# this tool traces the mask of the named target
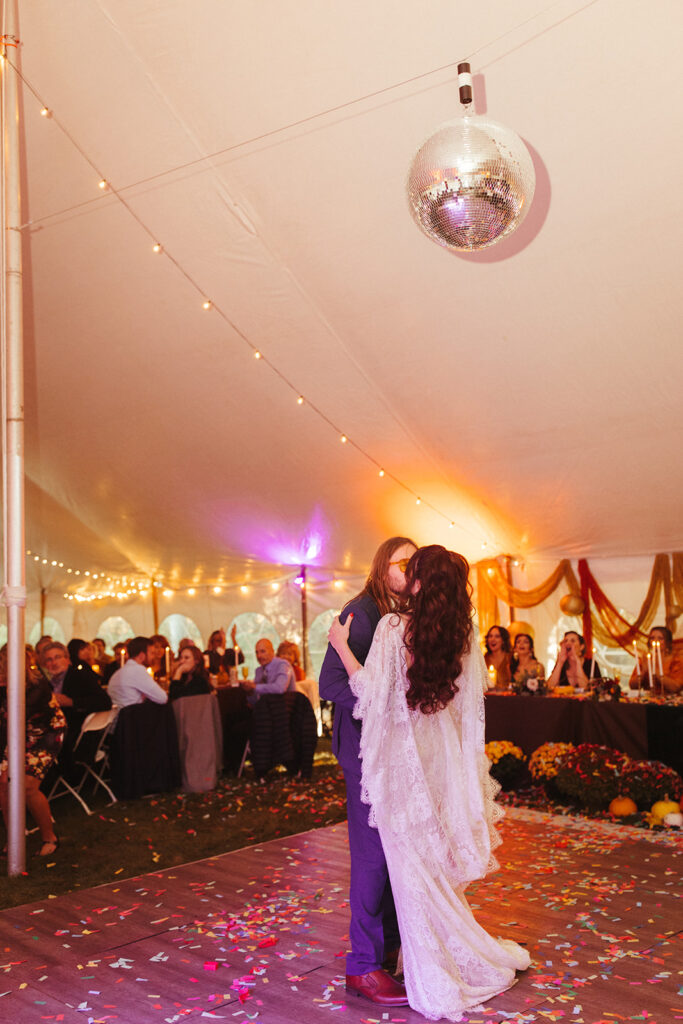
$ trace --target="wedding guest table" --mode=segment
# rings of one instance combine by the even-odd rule
[[[522,748],[527,756],[545,742],[594,743],[609,746],[624,752],[634,759],[659,760],[683,774],[683,702],[659,703],[647,701],[596,701],[588,697],[524,696],[488,693],[485,698],[486,740],[510,740]]]

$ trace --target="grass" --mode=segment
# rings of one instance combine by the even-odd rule
[[[89,817],[72,797],[62,797],[51,804],[61,845],[53,856],[43,859],[31,856],[41,846],[37,833],[27,837],[27,871],[19,877],[0,877],[0,909],[32,902],[217,855],[243,847],[342,821],[346,819],[345,792],[342,773],[331,754],[324,750],[316,755],[312,780],[290,781],[283,772],[265,787],[254,782],[249,767],[244,778],[223,777],[214,791],[198,794],[169,793],[108,806],[105,792],[90,804],[96,811]]]

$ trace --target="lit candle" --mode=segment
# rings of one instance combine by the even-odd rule
[[[123,646],[120,651],[120,665],[122,668],[125,662],[125,649]]]
[[[661,641],[657,640],[656,643],[656,650],[658,666],[658,670],[660,677],[660,679],[663,674],[663,667],[661,655]]]
[[[594,679],[595,661],[595,647],[592,647],[592,658],[590,668],[590,679]]]
[[[652,690],[653,685],[652,662],[652,655],[648,650],[647,655],[647,666],[649,685]]]
[[[636,665],[636,669],[637,675],[640,680],[641,677],[641,667],[640,663],[638,650],[637,643],[634,639],[633,648],[634,646],[634,654]]]
[[[170,647],[166,645],[165,652],[165,667],[166,677],[170,676]]]
[[[493,688],[496,686],[497,678],[497,672],[494,666],[490,665],[488,668],[489,682],[489,688]]]

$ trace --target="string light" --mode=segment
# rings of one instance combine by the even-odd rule
[[[249,592],[249,587],[245,585],[241,585],[240,588],[241,593],[246,594]]]
[[[254,358],[259,361],[262,357],[262,355],[259,350],[255,350],[253,354],[254,354]]]
[[[196,589],[194,588],[189,588],[187,592],[189,596],[195,596],[196,594]]]
[[[421,498],[417,496],[415,504],[419,506],[421,503]]]
[[[51,114],[51,111],[45,106],[41,108],[40,113],[42,117],[46,118],[50,118]]]
[[[209,310],[212,308],[212,304],[210,300],[205,300],[202,304],[202,308],[205,310]]]
[[[304,397],[301,395],[299,395],[297,399],[297,404],[300,405],[300,406],[304,404]]]
[[[341,443],[343,444],[347,443],[348,439],[346,435],[344,434],[342,434],[340,438]]]
[[[385,470],[381,468],[378,474],[380,478],[383,478],[385,475]]]
[[[213,588],[213,592],[216,596],[217,595],[221,594],[222,590],[223,589],[219,586],[214,586]]]
[[[169,589],[163,589],[162,593],[164,597],[169,597],[173,596],[173,591]]]
[[[155,243],[152,247],[152,251],[156,254],[158,254],[162,252],[162,247],[160,243]]]
[[[105,179],[101,179],[98,184],[99,189],[103,191],[107,190],[109,186],[108,187],[108,183]]]

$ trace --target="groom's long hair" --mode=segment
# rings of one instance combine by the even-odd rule
[[[407,674],[410,685],[406,695],[408,706],[429,715],[446,707],[458,691],[457,680],[462,671],[462,657],[470,651],[472,636],[472,615],[471,586],[468,581],[469,565],[464,557],[439,545],[432,545],[416,550],[406,569],[407,613],[405,642],[408,658]]]
[[[387,580],[392,557],[397,550],[406,545],[417,547],[414,541],[409,538],[397,536],[390,538],[382,543],[375,553],[364,588],[352,600],[367,594],[375,601],[381,616],[393,611],[400,607],[402,602],[402,597],[393,593],[389,588]]]

